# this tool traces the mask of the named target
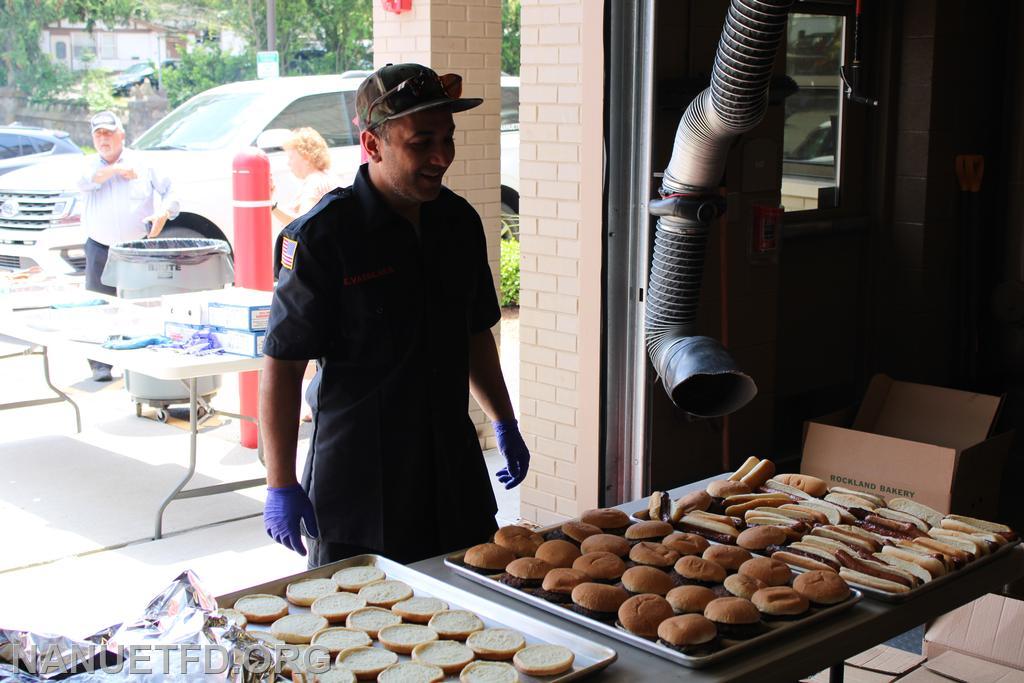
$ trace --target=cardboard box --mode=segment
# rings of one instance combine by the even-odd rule
[[[195,293],[183,293],[181,294],[169,294],[161,296],[161,307],[164,320],[178,323],[194,325],[203,325],[208,324],[205,305],[206,293],[201,294]]]
[[[1003,465],[1013,437],[1012,431],[992,436],[1003,398],[925,385],[896,381],[885,375],[875,375],[852,422],[847,412],[835,413],[806,423],[801,472],[822,478],[831,485],[864,490],[886,498],[907,497],[945,513],[953,512],[984,518],[995,518]]]
[[[844,683],[890,683],[919,666],[926,659],[922,656],[885,645],[879,645],[847,659],[844,666]],[[825,669],[802,683],[829,683],[829,671]]]
[[[952,681],[959,683],[1024,683],[1024,672],[957,652],[949,651],[925,662],[921,668],[907,676],[899,679],[900,683],[948,683]]]
[[[936,659],[942,653],[952,650],[1004,666],[1024,670],[1024,601],[989,594],[936,619],[927,629],[924,638],[924,653],[931,659]]]
[[[206,326],[191,325],[167,321],[164,325],[164,335],[174,341],[179,342],[188,338],[197,331],[208,331],[221,346],[225,353],[250,357],[259,357],[263,355],[263,348],[266,335],[265,331],[253,331],[228,330]]]
[[[208,324],[217,328],[250,331],[258,331],[267,330],[273,293],[269,291],[263,291],[240,288],[232,288],[212,293],[208,299]]]

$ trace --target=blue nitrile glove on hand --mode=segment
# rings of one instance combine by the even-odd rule
[[[506,460],[506,468],[495,473],[498,480],[505,485],[506,490],[512,489],[522,483],[529,470],[530,455],[518,427],[517,421],[513,419],[505,421],[496,421],[492,423],[497,441],[499,450]]]
[[[269,536],[278,543],[293,550],[303,556],[307,554],[302,539],[300,521],[304,523],[308,535],[314,538],[319,536],[313,505],[301,485],[296,484],[286,487],[268,487],[264,513],[265,528]]]

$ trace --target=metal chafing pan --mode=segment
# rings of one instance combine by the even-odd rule
[[[239,598],[252,593],[262,593],[284,596],[287,585],[298,580],[310,578],[328,578],[341,569],[356,566],[376,566],[385,572],[388,578],[403,581],[412,587],[416,596],[435,597],[449,604],[451,609],[464,609],[476,613],[488,628],[502,627],[516,630],[523,634],[528,644],[546,643],[565,646],[574,653],[575,658],[572,670],[558,676],[540,678],[519,674],[521,681],[563,682],[577,680],[612,664],[617,658],[616,651],[562,630],[555,625],[549,624],[467,592],[388,559],[377,555],[360,555],[304,572],[216,597],[218,607],[232,607]],[[308,613],[309,608],[289,604],[289,612],[293,614]],[[269,624],[249,624],[248,630],[269,630]],[[399,661],[409,661],[408,655],[399,655]],[[458,680],[458,676],[450,676],[446,680]],[[373,645],[380,648],[376,640]]]
[[[897,604],[906,602],[913,599],[922,594],[943,586],[972,570],[1006,554],[1021,543],[1020,538],[1001,546],[995,551],[971,561],[962,567],[908,591],[903,593],[891,593],[867,586],[851,583],[856,588],[867,597],[880,601]],[[647,510],[641,510],[631,514],[631,519],[635,521],[649,521]],[[793,565],[789,565],[794,572],[801,573],[808,570]],[[754,551],[749,551],[753,555],[765,555]],[[709,540],[711,544],[718,545],[719,543]]]
[[[500,582],[496,579],[500,574],[484,575],[466,567],[463,562],[464,550],[446,556],[445,563],[450,570],[472,581],[498,591],[553,614],[577,623],[638,648],[690,668],[703,668],[714,664],[720,660],[733,657],[738,653],[778,638],[850,608],[862,597],[858,589],[851,589],[851,598],[839,604],[822,608],[812,608],[804,618],[790,621],[764,622],[766,631],[762,634],[745,640],[722,640],[723,646],[713,653],[699,656],[688,655],[648,639],[633,634],[620,628],[587,617],[559,604],[553,603]],[[542,535],[559,527],[553,526],[535,530]]]

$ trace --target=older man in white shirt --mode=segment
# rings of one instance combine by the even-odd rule
[[[178,203],[171,191],[171,180],[146,164],[141,155],[124,147],[125,132],[120,120],[113,112],[103,111],[91,118],[92,139],[98,154],[87,158],[84,171],[78,182],[84,202],[82,220],[88,238],[86,242],[86,289],[114,295],[116,288],[102,284],[101,278],[107,259],[109,247],[117,243],[158,236],[167,221],[178,216]],[[111,381],[110,365],[90,360],[94,381]]]

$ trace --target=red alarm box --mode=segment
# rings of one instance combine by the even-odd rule
[[[411,11],[412,7],[412,0],[381,0],[383,9],[388,12],[399,14],[404,12]]]

